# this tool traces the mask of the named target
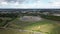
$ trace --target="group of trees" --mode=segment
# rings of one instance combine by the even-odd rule
[[[60,21],[60,16],[59,16],[47,15],[42,14],[40,15],[43,19],[44,18],[52,20]]]
[[[3,28],[7,27],[9,25],[9,21],[10,22],[17,18],[19,14],[20,13],[8,13],[4,14],[0,14],[0,18],[1,16],[0,21],[0,29]]]
[[[12,17],[10,18],[14,17],[17,17],[18,15],[18,13],[8,13],[6,14],[0,14],[0,17]]]

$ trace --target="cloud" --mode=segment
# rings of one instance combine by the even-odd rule
[[[16,2],[18,0],[4,0],[7,2]]]
[[[28,0],[4,0],[9,3],[13,3],[18,2],[19,3],[23,3],[27,1],[30,1]]]
[[[54,2],[53,1],[52,6],[60,6],[60,2]]]
[[[6,2],[1,2],[0,4],[5,5],[9,4]]]
[[[0,8],[60,8],[60,0],[1,0],[3,1],[0,0],[1,1],[0,4]]]
[[[55,0],[51,2],[50,5],[51,6],[54,8],[60,8],[60,0]]]

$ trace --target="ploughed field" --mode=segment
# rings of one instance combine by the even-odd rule
[[[0,29],[0,34],[60,34],[60,22],[59,21],[53,21],[53,20],[44,19],[42,18],[41,17],[39,18],[39,17],[35,17],[35,16],[33,17],[32,16],[25,16],[29,18],[25,18],[24,16],[22,19],[21,18],[17,18],[14,20],[10,22],[9,22],[10,24],[7,27],[6,29]],[[38,20],[37,22],[36,20]],[[36,18],[36,19],[33,19]],[[23,19],[24,18],[24,20]],[[38,19],[37,19],[38,18]],[[26,19],[26,20],[25,19]],[[35,21],[34,21],[35,20]]]

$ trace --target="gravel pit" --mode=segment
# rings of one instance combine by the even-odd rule
[[[24,16],[19,18],[21,19],[19,20],[24,21],[41,21],[43,19],[41,17],[35,16]]]

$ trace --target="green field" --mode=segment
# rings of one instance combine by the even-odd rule
[[[18,17],[17,19],[16,19],[10,23],[10,26],[9,24],[7,28],[13,28],[11,29],[7,30],[9,29],[5,30],[1,30],[3,31],[0,30],[1,31],[0,33],[2,34],[6,34],[4,33],[8,34],[9,33],[10,34],[31,34],[31,32],[20,32],[17,30],[14,29],[28,30],[35,32],[42,32],[44,34],[59,34],[60,32],[60,23],[59,22],[50,20],[44,19],[42,21],[34,22],[30,22],[20,21]],[[7,33],[7,32],[8,32],[8,33]]]
[[[60,22],[59,21],[55,21],[46,19],[44,19],[40,21],[34,22],[30,22],[22,21],[18,18],[16,18],[16,19],[10,22],[8,23],[10,23],[7,27],[6,29],[0,29],[0,34],[33,34],[33,32],[38,32],[42,32],[42,34],[60,34]],[[24,30],[30,30],[27,32],[22,32],[17,29]],[[32,32],[30,32],[31,30]]]

